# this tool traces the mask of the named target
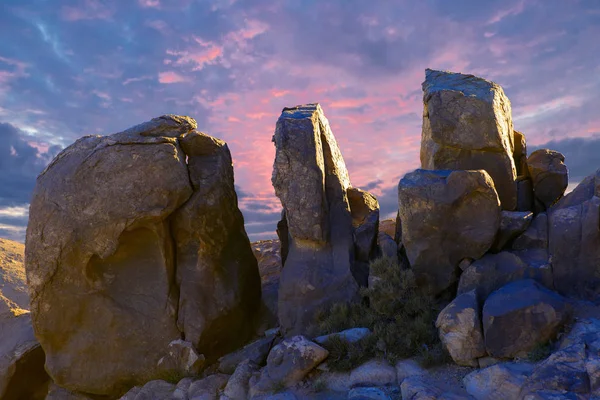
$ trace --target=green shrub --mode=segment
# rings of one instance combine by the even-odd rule
[[[377,278],[371,288],[361,288],[361,294],[364,298],[364,302],[349,304],[336,304],[328,310],[317,315],[313,332],[320,334],[329,334],[355,327],[367,327],[374,333],[356,343],[348,343],[338,337],[331,338],[323,345],[329,351],[328,366],[333,370],[349,370],[374,357],[383,357],[393,363],[400,359],[417,356],[428,366],[447,361],[448,357],[440,343],[435,325],[435,320],[440,309],[433,299],[419,290],[412,271],[403,269],[390,258],[379,258],[370,263],[370,273]]]
[[[528,354],[528,360],[532,362],[536,362],[541,361],[547,358],[551,355],[552,351],[552,346],[550,342],[540,343],[535,346]]]

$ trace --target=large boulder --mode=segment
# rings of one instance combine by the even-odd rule
[[[485,171],[431,171],[419,169],[406,175],[399,183],[399,211],[402,224],[402,241],[410,264],[414,271],[419,284],[427,287],[432,293],[439,293],[453,284],[457,278],[456,273],[458,264],[465,258],[479,259],[491,248],[500,224],[500,205],[493,181]]]
[[[336,303],[352,301],[357,297],[358,287],[357,279],[364,280],[364,271],[355,258],[355,231],[360,239],[358,247],[363,256],[371,253],[369,246],[376,246],[377,227],[374,221],[375,200],[369,195],[350,190],[357,198],[360,210],[353,211],[349,199],[350,181],[342,155],[321,107],[317,103],[289,108],[285,108],[278,120],[273,139],[276,149],[272,181],[275,191],[284,208],[289,240],[289,248],[280,280],[278,313],[281,326],[287,335],[306,332],[316,313]],[[360,219],[370,226],[363,231],[357,224],[360,215],[365,217]],[[374,207],[365,207],[364,199],[368,199]]]
[[[23,265],[24,248],[22,244],[0,238],[0,398],[8,400],[26,399],[31,400],[40,400],[44,398],[49,384],[49,378],[44,369],[45,356],[43,350],[34,335],[29,310],[29,299],[25,276],[25,269]]]
[[[85,136],[59,154],[38,178],[31,203],[26,242],[26,267],[31,296],[31,308],[34,330],[46,354],[46,369],[57,384],[70,390],[97,395],[117,396],[133,386],[160,376],[163,371],[157,361],[169,354],[168,344],[183,336],[209,358],[243,342],[249,334],[260,298],[260,278],[237,204],[229,151],[223,142],[195,131],[195,122],[192,118],[167,115],[110,136]]]
[[[532,153],[527,159],[527,163],[529,174],[532,180],[535,198],[547,208],[554,204],[564,193],[568,185],[568,173],[566,165],[563,163],[565,159],[563,155],[559,152],[546,149],[539,149]]]
[[[477,359],[486,355],[485,347],[481,327],[481,321],[480,317],[481,309],[475,290],[459,295],[447,306],[441,311],[436,320],[436,326],[439,331],[439,335],[442,342],[448,351],[455,363],[459,365],[477,367],[478,363]]]
[[[586,178],[570,193],[558,201],[548,212],[549,251],[552,257],[553,271],[556,289],[564,295],[594,299],[600,292],[600,231],[599,227],[600,215],[600,169],[596,173]]]
[[[533,254],[533,250],[523,254],[505,251],[495,254],[488,253],[480,259],[474,262],[467,268],[463,272],[460,277],[457,291],[458,295],[475,290],[480,300],[485,301],[491,293],[499,289],[509,283],[524,279],[533,279],[551,289],[553,286],[553,278],[551,266],[547,259],[545,252],[536,259],[532,259],[526,256]]]
[[[457,170],[486,170],[492,178],[502,204],[504,210],[514,210],[517,204],[517,187],[515,182],[517,175],[513,154],[515,150],[511,105],[502,88],[497,84],[472,75],[426,69],[426,78],[422,85],[424,105],[421,150],[421,167],[425,169],[438,170],[444,169]]]
[[[172,216],[171,233],[175,241],[177,277],[180,292],[178,316],[178,328],[209,360],[234,350],[254,333],[252,318],[260,303],[261,285],[257,264],[244,228],[244,220],[237,204],[237,197],[234,187],[233,165],[229,150],[225,142],[194,130],[179,140],[182,149],[186,156],[193,194]]]
[[[491,294],[485,302],[483,309],[483,326],[486,349],[490,356],[498,358],[509,358],[525,355],[537,345],[543,344],[554,338],[560,328],[568,319],[570,315],[570,307],[563,297],[553,292],[531,279],[526,279],[510,283]]]

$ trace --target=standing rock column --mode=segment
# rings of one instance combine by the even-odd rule
[[[276,153],[272,180],[276,194],[280,199],[285,212],[289,236],[289,249],[281,277],[279,292],[279,317],[282,328],[289,334],[301,333],[306,330],[319,310],[324,310],[334,303],[351,301],[357,297],[358,285],[353,275],[355,260],[352,217],[347,191],[350,187],[350,181],[343,158],[323,111],[317,103],[289,108],[285,108],[277,122],[274,138]]]
[[[499,85],[475,76],[427,69],[425,81],[422,86],[424,107],[421,149],[421,168],[433,170],[486,170],[492,178],[504,210],[514,210],[517,205],[517,187],[515,182],[517,175],[513,154],[515,150],[513,125],[510,102]]]

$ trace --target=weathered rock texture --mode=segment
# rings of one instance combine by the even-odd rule
[[[300,333],[307,329],[316,312],[338,302],[347,302],[355,299],[358,289],[357,279],[364,280],[363,272],[355,257],[355,245],[358,249],[361,257],[373,254],[369,246],[376,247],[377,226],[375,220],[376,201],[369,194],[352,190],[343,158],[321,107],[316,103],[284,109],[277,123],[273,139],[276,149],[272,183],[285,211],[289,242],[289,248],[280,280],[278,312],[280,323],[285,333]],[[348,197],[348,191],[353,192],[360,210],[352,210]],[[355,234],[360,241],[355,242]],[[356,220],[362,215],[361,222]]]
[[[563,163],[565,159],[561,153],[546,149],[541,149],[534,152],[528,157],[527,162],[528,170],[532,180],[535,198],[547,208],[554,204],[564,193],[568,185],[568,174],[566,165]]]
[[[533,280],[526,279],[510,283],[491,294],[487,299],[484,305],[482,318],[485,342],[488,354],[497,358],[508,358],[527,355],[536,345],[545,343],[549,340],[554,338],[559,329],[568,319],[570,315],[570,307],[563,297],[545,288]]]
[[[44,352],[34,335],[29,310],[29,297],[26,290],[25,269],[23,265],[24,245],[7,240],[0,239],[0,398],[4,400],[17,400],[21,399],[40,400],[44,398],[48,388],[49,378],[44,369]]]
[[[38,178],[31,205],[26,244],[26,262],[34,330],[46,354],[46,369],[57,384],[70,390],[99,395],[118,395],[133,385],[145,382],[160,374],[159,359],[168,354],[168,344],[183,336],[210,358],[245,340],[260,298],[260,282],[256,265],[237,205],[230,154],[225,143],[193,130],[196,122],[188,117],[164,116],[111,136],[85,136],[59,154]]]
[[[591,299],[596,298],[600,290],[600,169],[593,174],[584,179],[571,193],[561,199],[548,211],[549,227],[549,249],[552,259],[555,286],[558,291],[566,295]]]
[[[515,150],[513,125],[510,102],[499,85],[475,76],[427,69],[426,78],[422,85],[424,106],[421,149],[421,165],[423,169],[440,170],[474,170],[485,169],[494,181],[503,209],[514,210],[517,204],[517,187],[515,182],[517,175],[513,154]]]
[[[471,291],[458,296],[446,307],[439,314],[436,322],[436,326],[439,330],[440,339],[455,362],[460,365],[477,367],[478,365],[477,359],[486,355],[486,353],[481,326],[481,321],[480,316],[481,312],[479,302],[475,290]]]
[[[406,175],[399,183],[399,211],[402,224],[402,242],[406,250],[406,254],[419,284],[428,287],[431,292],[438,293],[452,285],[457,279],[456,273],[458,264],[465,258],[479,259],[491,248],[500,224],[500,205],[493,181],[485,171],[437,171],[417,170]]]

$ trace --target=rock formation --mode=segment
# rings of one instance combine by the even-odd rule
[[[307,329],[317,311],[326,309],[334,303],[351,301],[357,297],[358,281],[366,285],[365,267],[357,261],[356,253],[362,260],[373,254],[377,235],[378,203],[370,194],[352,188],[342,155],[321,107],[317,103],[289,108],[285,108],[278,120],[273,139],[276,149],[272,183],[284,209],[289,241],[289,246],[280,281],[278,310],[281,327],[289,334],[302,332]]]
[[[485,171],[437,171],[417,170],[406,175],[399,183],[399,211],[402,224],[402,241],[409,261],[419,284],[426,287],[434,294],[439,293],[457,281],[457,265],[465,258],[477,259],[482,257],[492,246],[500,225],[500,203],[491,178]]]
[[[16,242],[0,239],[0,398],[4,400],[17,400],[21,399],[36,400],[44,399],[49,382],[49,378],[44,369],[45,355],[39,343],[34,336],[29,310],[29,297],[26,290],[25,271],[23,264],[24,246]]]
[[[424,105],[421,150],[421,167],[425,169],[438,170],[472,170],[485,169],[493,180],[504,210],[514,210],[517,205],[517,171],[513,157],[515,150],[515,136],[511,113],[511,105],[502,88],[495,83],[470,75],[426,69],[426,78],[422,85]],[[517,149],[520,157],[525,149],[523,144]]]
[[[600,292],[600,170],[584,179],[573,191],[558,201],[548,212],[549,240],[549,251],[551,255],[555,285],[556,289],[563,294],[590,299],[594,299]]]
[[[237,203],[230,155],[225,143],[196,131],[196,123],[192,118],[167,115],[110,136],[85,136],[61,152],[38,178],[31,205],[26,244],[27,276],[30,287],[33,327],[46,355],[46,369],[57,384],[67,389],[97,395],[116,395],[161,373],[159,360],[168,354],[169,343],[183,337],[210,359],[220,355],[247,340],[260,299],[260,279]]]

